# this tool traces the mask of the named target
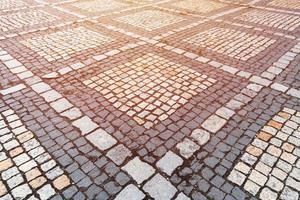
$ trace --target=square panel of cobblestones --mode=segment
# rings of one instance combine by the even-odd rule
[[[233,8],[231,5],[216,1],[212,0],[186,0],[188,1],[178,0],[180,1],[175,1],[171,3],[168,2],[163,4],[159,5],[160,6],[168,8],[177,10],[182,12],[185,13],[185,12],[198,14],[206,16],[210,16],[216,14],[216,13],[224,11],[228,9]]]
[[[299,16],[279,13],[266,11],[258,10],[254,10],[256,11],[251,11],[244,14],[238,17],[233,18],[236,20],[239,20],[256,24],[264,25],[265,26],[272,27],[285,30],[292,31],[299,27],[300,23],[300,19]]]
[[[92,23],[78,23],[76,24],[63,26],[59,28],[49,29],[42,31],[23,35],[1,42],[0,46],[6,49],[7,52],[14,56],[18,56],[20,61],[25,64],[26,67],[36,73],[42,76],[53,72],[60,73],[67,73],[71,70],[75,70],[85,65],[85,62],[91,63],[92,62],[97,62],[91,57],[111,51],[113,49],[122,47],[135,40],[118,33],[110,31],[103,27]],[[31,59],[32,54],[36,58],[33,63]]]
[[[224,28],[216,27],[203,32],[201,32],[189,38],[182,40],[185,42],[199,46],[228,56],[239,60],[246,61],[251,58],[263,51],[275,42],[276,40],[269,38],[257,35],[246,34],[245,32]]]
[[[73,19],[74,21],[74,17],[67,14],[64,14],[61,12],[52,8],[46,7],[48,8],[33,9],[29,9],[21,10],[10,12],[5,12],[0,15],[0,34],[4,36],[13,33],[18,33],[23,31],[34,30],[44,27],[52,25],[69,21]]]
[[[195,11],[195,12],[206,13],[217,10],[218,9],[222,8],[226,5],[225,4],[212,1],[202,0],[198,1],[194,0],[189,0],[187,1],[183,1],[177,2],[173,4],[172,5],[176,7],[185,9]]]
[[[85,1],[77,2],[73,3],[74,6],[81,9],[91,12],[98,12],[105,11],[110,9],[114,9],[121,8],[127,5],[127,4],[122,3],[114,0],[113,1],[107,0],[103,0],[97,1],[91,0],[93,1]]]
[[[110,17],[106,17],[102,19],[99,19],[99,22],[118,27],[123,29],[126,31],[137,33],[142,36],[151,37],[155,36],[161,33],[163,33],[190,23],[200,19],[194,17],[173,12],[170,12],[161,8],[155,8],[148,6],[143,9],[139,8],[113,15]]]
[[[216,98],[221,102],[225,103],[227,98],[231,98],[244,87],[247,81],[241,79],[222,72],[214,73],[209,65],[199,63],[169,51],[145,45],[118,54],[78,70],[81,75],[77,79],[73,79],[77,72],[71,72],[56,80],[49,80],[49,84],[92,119],[103,129],[115,137],[121,139],[126,147],[132,151],[137,149],[140,156],[147,161],[155,162],[169,150],[179,155],[180,151],[184,153],[189,151],[188,159],[200,147],[195,144],[195,151],[184,150],[192,145],[185,144],[177,148],[176,144],[182,142],[185,135],[189,137],[192,130],[200,126],[205,119],[222,105],[212,100]],[[152,153],[157,156],[150,159],[146,158]],[[179,130],[185,130],[182,134]],[[177,125],[172,125],[175,121]],[[89,100],[92,96],[93,101]],[[110,64],[112,60],[114,64]]]
[[[184,20],[182,17],[177,16],[157,10],[145,10],[147,11],[143,11],[119,17],[116,20],[124,23],[144,29],[148,31],[152,31],[172,24],[180,22]]]
[[[61,7],[76,13],[88,16],[95,16],[108,14],[114,11],[118,11],[130,8],[131,6],[135,4],[124,1],[116,0],[86,0],[84,1],[80,1],[63,4],[59,6]]]
[[[278,193],[288,189],[290,193],[289,198],[295,199],[299,198],[299,188],[294,183],[299,180],[299,168],[294,165],[299,157],[299,149],[300,141],[299,137],[300,119],[300,113],[295,110],[287,108],[285,108],[271,119],[256,135],[253,141],[247,146],[246,151],[234,167],[228,177],[229,180],[238,185],[243,185],[242,187],[253,195],[257,195],[261,191],[259,195],[260,199],[264,199],[269,196],[275,199],[279,198]],[[284,191],[280,197],[280,198],[285,199],[289,196]]]
[[[155,124],[166,119],[180,107],[187,103],[192,97],[213,85],[216,81],[194,70],[182,65],[173,62],[157,55],[151,53],[143,56],[137,59],[111,69],[82,82],[87,86],[96,90],[102,94],[106,99],[114,105],[114,107],[126,113],[130,116],[139,124],[147,128],[151,128]]]
[[[270,1],[267,1],[269,2],[265,5],[275,7],[279,9],[285,8],[286,9],[291,9],[300,10],[300,2],[297,0],[274,0]]]
[[[44,23],[53,22],[59,19],[58,18],[58,17],[52,15],[40,10],[32,10],[28,11],[0,16],[0,28],[2,32],[6,32],[10,30],[20,29],[23,27],[27,26],[31,26]]]
[[[28,5],[25,1],[17,0],[2,0],[0,3],[0,9],[3,10],[7,9],[20,7],[24,7]]]
[[[255,9],[251,9],[246,12],[243,11],[237,12],[226,16],[224,17],[234,23],[235,22],[242,23],[240,24],[245,24],[259,28],[261,28],[271,30],[278,32],[281,32],[287,34],[291,34],[296,36],[299,35],[300,30],[299,25],[300,27],[300,19],[298,15],[288,14],[281,12],[262,10]]]
[[[258,74],[265,70],[280,58],[282,54],[296,44],[296,41],[272,34],[268,34],[262,31],[254,31],[236,26],[230,23],[223,23],[205,22],[207,23],[180,32],[162,39],[171,45],[179,47],[189,52],[206,57],[227,65],[236,67],[237,68],[251,73]]]
[[[39,4],[36,1],[32,0],[2,0],[0,3],[0,8],[1,12],[4,11],[9,11],[11,10],[24,8],[30,6],[35,6]]]
[[[20,41],[20,43],[31,49],[47,60],[52,61],[63,58],[64,59],[68,59],[70,54],[88,49],[97,47],[107,43],[113,42],[113,39],[108,36],[105,36],[97,32],[95,32],[84,27],[78,27],[73,29],[68,29],[64,31],[60,31],[46,35],[41,36],[32,38],[27,40]]]

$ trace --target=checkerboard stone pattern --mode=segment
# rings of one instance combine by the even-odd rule
[[[292,31],[299,27],[300,23],[300,17],[295,15],[291,15],[274,12],[272,12],[261,10],[254,10],[256,11],[251,11],[241,15],[237,17],[234,18],[242,21],[254,23],[266,26],[285,30]]]
[[[22,7],[27,6],[27,3],[21,0],[1,0],[0,3],[0,10],[5,9],[9,9],[18,7]]]
[[[201,32],[189,38],[182,40],[185,42],[199,46],[203,47],[221,54],[224,54],[230,57],[241,60],[246,61],[251,58],[257,55],[263,51],[276,41],[276,40],[267,37],[245,33],[240,31],[224,28],[215,27],[211,29]]]
[[[94,89],[103,95],[115,107],[133,118],[138,124],[142,125],[146,128],[150,128],[155,124],[166,119],[179,108],[189,101],[193,96],[198,94],[212,85],[217,81],[190,68],[177,63],[175,63],[167,59],[151,53],[149,53],[139,58],[101,73],[83,82],[87,86]]]
[[[142,11],[135,13],[123,16],[120,17],[116,19],[117,21],[132,25],[137,27],[142,28],[148,31],[152,31],[175,23],[180,22],[184,20],[184,18],[161,11],[157,10],[144,10],[146,11]]]
[[[275,7],[279,7],[291,9],[300,9],[300,1],[298,0],[274,0],[270,2],[266,5],[274,6]]]
[[[48,61],[52,61],[63,58],[64,59],[68,59],[70,56],[70,54],[82,51],[90,48],[94,48],[101,45],[112,42],[113,40],[112,38],[103,35],[97,32],[88,29],[84,27],[79,27],[75,28],[69,29],[57,32],[42,36],[40,36],[25,40],[21,41],[22,44],[36,52],[41,56],[48,60]]]
[[[74,6],[80,9],[90,12],[98,12],[110,10],[121,8],[128,6],[129,5],[118,1],[112,0],[91,0],[89,1],[81,1],[71,4]]]
[[[29,11],[25,11],[27,12],[20,11],[16,13],[5,15],[1,15],[0,18],[0,30],[4,32],[7,31],[18,29],[25,27],[36,25],[44,23],[52,22],[59,19],[57,17],[49,14],[43,11],[39,10],[31,10]]]
[[[206,0],[184,0],[186,1],[182,1],[174,3],[171,5],[180,8],[189,10],[197,12],[206,13],[213,11],[214,11],[221,8],[225,6],[225,4],[217,2]]]
[[[250,145],[247,146],[246,151],[234,167],[228,177],[229,180],[244,188],[247,191],[254,195],[258,195],[260,199],[299,199],[300,189],[300,162],[299,158],[300,154],[300,112],[287,108],[285,108],[275,116],[268,122],[256,136]]]
[[[45,150],[45,148],[41,146],[40,142],[34,138],[34,134],[27,129],[13,110],[7,110],[0,113],[0,161],[0,173],[1,177],[0,184],[0,199],[22,199],[32,197],[34,197],[33,190],[39,195],[40,199],[47,199],[56,194],[56,190],[60,190],[70,185],[70,179],[65,175],[63,171]]]

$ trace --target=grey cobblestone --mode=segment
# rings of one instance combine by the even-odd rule
[[[2,0],[0,6],[0,199],[179,199],[299,199],[299,126],[300,122],[299,77],[300,45],[299,41],[300,23],[298,15],[300,4],[294,0],[253,1],[245,0],[231,1],[197,0],[177,1],[144,0],[126,2],[115,0],[61,2],[57,0],[31,1]]]

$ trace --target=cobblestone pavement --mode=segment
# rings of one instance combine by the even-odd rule
[[[19,199],[93,199],[140,200],[144,199],[167,200],[238,200],[249,199],[273,200],[277,199],[290,200],[300,200],[300,0],[0,0],[0,200]]]

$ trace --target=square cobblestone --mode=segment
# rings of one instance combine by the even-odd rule
[[[180,107],[195,95],[213,85],[216,81],[185,66],[176,63],[154,54],[147,54],[137,59],[106,71],[95,76],[90,79],[83,82],[87,86],[94,89],[102,94],[110,102],[121,111],[125,112],[130,116],[132,116],[135,121],[146,128],[150,128],[155,124],[166,119]],[[146,80],[142,82],[139,76],[143,76]]]
[[[177,190],[176,189],[172,184],[163,177],[161,175],[157,174],[149,181],[145,184],[143,188],[146,192],[150,194],[151,197],[158,200],[170,199],[173,197]]]
[[[51,34],[33,38],[27,40],[21,41],[22,44],[37,52],[41,56],[42,56],[49,61],[53,61],[61,58],[68,59],[70,54],[81,51],[96,47],[103,44],[108,43],[113,41],[113,39],[107,36],[105,36],[97,32],[92,31],[83,27],[77,27],[79,28],[69,29],[70,30],[56,32]]]
[[[124,170],[130,175],[132,176],[135,181],[139,184],[140,184],[154,174],[155,170],[152,166],[142,161],[137,157],[136,157],[130,161],[123,167],[121,168]]]
[[[212,28],[212,29],[199,33],[189,38],[182,40],[185,42],[193,44],[215,51],[219,53],[224,54],[237,59],[245,61],[255,56],[275,42],[275,40],[270,38],[266,38],[266,37],[247,34],[240,31],[233,30],[225,28]],[[228,45],[221,45],[225,43]]]
[[[117,18],[116,20],[134,26],[145,29],[145,30],[150,31],[157,29],[176,23],[180,22],[184,20],[184,18],[174,15],[170,14],[157,10],[146,10],[148,11],[144,11],[135,13]]]
[[[143,199],[181,200],[194,199],[228,200],[233,199],[292,199],[299,200],[300,162],[300,95],[298,75],[298,64],[300,60],[299,23],[299,2],[295,0],[167,0],[62,0],[0,0],[0,195],[0,199]]]

